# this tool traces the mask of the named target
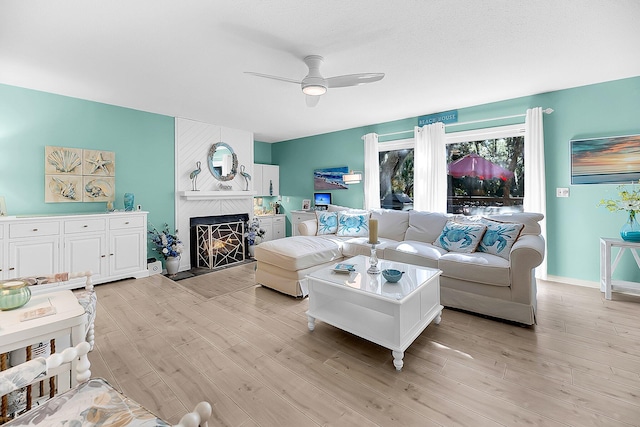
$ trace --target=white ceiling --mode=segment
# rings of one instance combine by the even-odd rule
[[[629,0],[152,0],[1,0],[0,5],[0,83],[253,131],[257,141],[274,142],[550,91],[640,75],[640,0]],[[321,71],[325,77],[362,72],[385,72],[383,81],[357,87],[330,89],[315,108],[308,108],[298,85],[246,75],[245,70],[302,80],[307,71],[302,58],[312,53],[326,57]]]

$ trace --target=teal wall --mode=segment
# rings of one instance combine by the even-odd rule
[[[5,197],[9,214],[16,215],[104,212],[105,203],[44,203],[44,147],[48,145],[116,151],[116,208],[121,210],[124,192],[135,193],[135,202],[149,212],[149,221],[159,227],[165,222],[174,227],[174,118],[4,85],[0,86],[0,195]],[[544,115],[547,189],[548,263],[550,275],[596,282],[599,275],[599,236],[616,237],[625,219],[625,213],[611,213],[596,205],[601,198],[616,198],[616,185],[570,186],[569,140],[576,138],[634,134],[640,133],[640,77],[621,80],[459,109],[460,122],[524,113],[527,108],[539,106],[556,110],[552,115]],[[272,144],[256,141],[254,145],[255,162],[280,165],[280,186],[285,212],[300,208],[303,199],[313,197],[312,171],[317,168],[345,166],[355,170],[363,170],[363,135],[370,132],[382,134],[413,129],[418,118],[400,120]],[[355,207],[363,206],[363,185],[355,183],[347,190],[333,191],[334,203]],[[624,260],[619,279],[640,280],[632,260]],[[570,187],[570,198],[555,198],[555,187]],[[469,129],[473,126],[448,128],[448,132]],[[511,122],[492,122],[491,125],[507,124]]]
[[[107,203],[44,203],[44,161],[45,146],[57,146],[114,151],[116,155],[116,209],[123,209],[123,197],[125,192],[135,193],[135,204],[141,204],[144,211],[149,211],[149,222],[159,226],[166,222],[174,228],[174,118],[88,101],[4,85],[0,86],[0,195],[5,197],[8,213],[14,215],[83,213],[96,213],[105,212]]]
[[[272,159],[271,144],[263,142],[258,141],[254,141],[254,163],[265,164],[272,164]]]
[[[601,198],[615,198],[617,194],[616,185],[570,185],[570,168],[569,141],[576,138],[634,134],[640,133],[640,77],[627,79],[508,100],[489,104],[459,109],[459,122],[464,122],[524,113],[528,107],[553,108],[555,113],[544,116],[547,200],[548,254],[548,271],[549,275],[595,282],[599,281],[599,236],[618,237],[620,228],[626,219],[625,213],[612,213],[596,205]],[[347,166],[351,169],[363,170],[363,135],[370,132],[382,134],[413,129],[418,117],[276,143],[272,148],[273,163],[280,165],[280,190],[286,212],[300,208],[302,199],[311,197],[313,193],[312,170],[323,167]],[[334,203],[354,207],[363,207],[363,185],[358,183],[347,190],[332,190]],[[621,264],[619,278],[639,281],[640,275],[632,260],[628,259]],[[451,127],[446,132],[523,122],[522,118],[480,124]],[[570,187],[570,198],[555,198],[556,187]],[[412,132],[403,135],[379,140],[399,139],[403,137],[412,137]]]

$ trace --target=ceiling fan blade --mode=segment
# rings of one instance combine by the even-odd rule
[[[301,84],[301,81],[299,80],[276,76],[253,72],[245,72],[243,73],[255,76],[260,77],[277,80],[287,82],[298,84]]]
[[[309,107],[315,107],[318,103],[320,99],[320,96],[308,95],[306,95],[306,105]]]
[[[380,80],[386,75],[383,73],[357,73],[359,74],[354,74],[331,77],[326,79],[329,88],[343,87],[354,86],[375,82]]]

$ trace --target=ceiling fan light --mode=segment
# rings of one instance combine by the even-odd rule
[[[306,95],[317,96],[323,95],[327,90],[328,89],[324,86],[315,84],[311,84],[303,87],[302,90]]]

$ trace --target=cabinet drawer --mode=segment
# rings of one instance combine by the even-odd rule
[[[15,238],[32,237],[54,235],[59,234],[60,226],[59,222],[55,221],[51,221],[49,222],[34,222],[18,224],[10,224],[9,231],[9,238]]]
[[[126,216],[114,218],[109,218],[109,228],[112,230],[117,229],[136,228],[144,226],[144,217],[137,215],[135,216]]]
[[[284,218],[282,217],[274,217],[273,220],[274,225],[282,223],[284,223]]]
[[[65,221],[64,225],[64,229],[65,233],[73,233],[90,232],[105,231],[105,219],[88,219],[86,220],[81,220]]]

